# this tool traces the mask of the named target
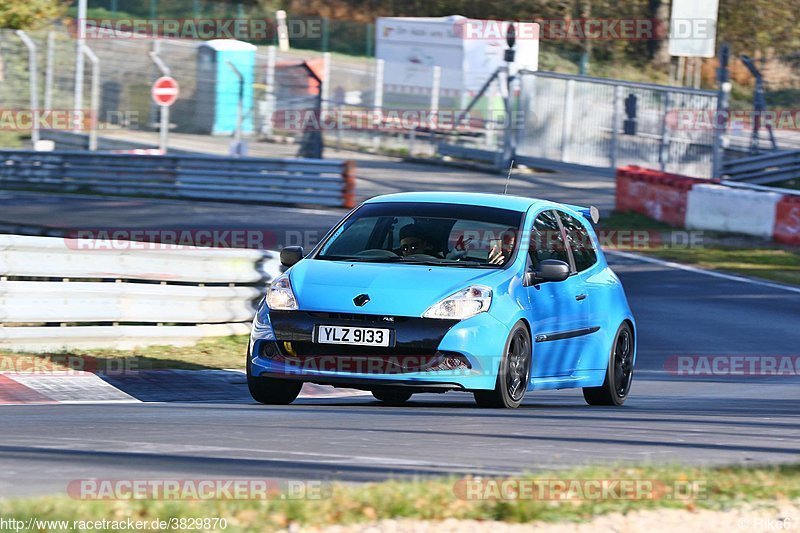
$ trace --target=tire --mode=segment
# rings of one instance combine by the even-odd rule
[[[403,405],[411,398],[412,392],[401,390],[378,389],[372,391],[372,395],[378,400],[389,405]]]
[[[611,351],[604,383],[598,387],[587,387],[582,389],[585,400],[589,405],[610,406],[622,406],[629,393],[633,378],[634,336],[629,323],[623,322],[617,331]]]
[[[479,407],[494,408],[516,408],[521,404],[530,381],[532,352],[530,335],[524,323],[518,322],[511,331],[505,345],[503,355],[494,390],[474,391],[475,401]]]
[[[250,356],[248,352],[246,368],[248,389],[252,398],[257,402],[268,405],[287,405],[292,403],[296,399],[299,394],[303,384],[301,381],[289,380],[284,379],[252,376]]]

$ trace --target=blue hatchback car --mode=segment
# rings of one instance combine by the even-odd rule
[[[472,391],[478,406],[515,408],[529,390],[579,388],[590,405],[621,405],[629,394],[636,355],[636,326],[619,279],[606,263],[591,223],[597,210],[534,199],[503,195],[463,193],[402,193],[374,197],[349,212],[307,256],[300,247],[283,248],[280,261],[289,269],[272,282],[254,320],[247,358],[248,385],[253,399],[266,404],[291,404],[305,382],[369,390],[379,401],[401,405],[417,392]]]

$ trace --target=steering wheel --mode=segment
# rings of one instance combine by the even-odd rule
[[[392,251],[383,249],[368,249],[359,252],[353,255],[360,257],[376,257],[374,258],[383,257],[398,257],[398,255]]]

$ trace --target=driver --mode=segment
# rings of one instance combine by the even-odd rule
[[[399,233],[400,241],[400,253],[403,257],[418,254],[424,254],[438,257],[439,255],[436,251],[431,239],[421,227],[417,223],[412,223],[401,228]]]

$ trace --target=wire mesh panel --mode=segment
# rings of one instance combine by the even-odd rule
[[[710,118],[716,110],[717,94],[713,92],[591,78],[543,72],[528,72],[520,76],[520,106],[524,113],[524,127],[517,132],[517,153],[522,156],[597,167],[612,167],[632,164],[700,177],[710,177],[712,173],[712,156],[714,132],[712,127],[697,127],[694,121],[689,124],[677,119],[682,113],[705,114]]]

